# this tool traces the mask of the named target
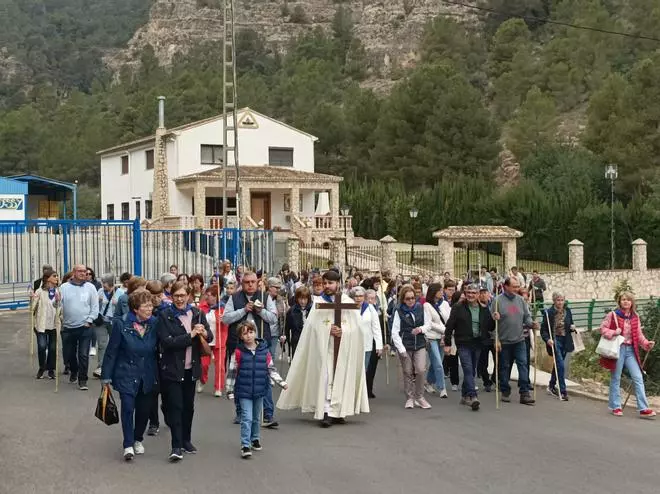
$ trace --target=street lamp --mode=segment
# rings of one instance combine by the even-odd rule
[[[417,218],[418,214],[418,210],[415,208],[411,208],[409,212],[410,218],[412,219],[411,226],[411,248],[410,263],[412,267],[414,260],[414,247],[415,225],[415,219]]]
[[[348,274],[348,260],[347,237],[347,218],[350,212],[348,205],[345,204],[340,207],[340,212],[343,218],[344,229],[345,257],[344,271]]]
[[[618,169],[617,165],[613,164],[606,165],[605,174],[605,178],[611,181],[611,186],[611,269],[614,270],[615,260],[615,234],[614,211],[614,182],[618,177]]]

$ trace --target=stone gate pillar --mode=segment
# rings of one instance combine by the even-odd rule
[[[632,244],[632,264],[633,270],[643,272],[647,272],[647,243],[642,239],[636,239]]]
[[[385,272],[389,272],[392,274],[396,274],[396,253],[393,244],[397,241],[392,236],[388,235],[380,240],[382,251],[382,257],[380,267],[381,274]]]
[[[569,250],[569,271],[572,273],[580,273],[584,271],[584,245],[580,240],[574,239],[568,244]]]

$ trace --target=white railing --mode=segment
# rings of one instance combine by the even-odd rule
[[[314,229],[319,230],[333,230],[332,220],[332,216],[326,215],[316,215],[310,218],[310,219]],[[345,225],[347,230],[352,230],[352,216],[339,216],[339,223],[338,228],[343,231]]]

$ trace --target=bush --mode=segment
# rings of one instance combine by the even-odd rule
[[[296,5],[290,17],[290,22],[298,24],[308,24],[309,20],[306,13],[304,9],[301,5]]]

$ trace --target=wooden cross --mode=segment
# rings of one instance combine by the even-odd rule
[[[355,303],[341,303],[341,293],[335,295],[335,301],[332,303],[316,303],[315,307],[318,309],[330,309],[334,310],[334,325],[340,327],[341,327],[341,322],[342,310],[359,310],[362,305]],[[333,375],[335,373],[338,359],[341,337],[334,337],[334,350]]]

